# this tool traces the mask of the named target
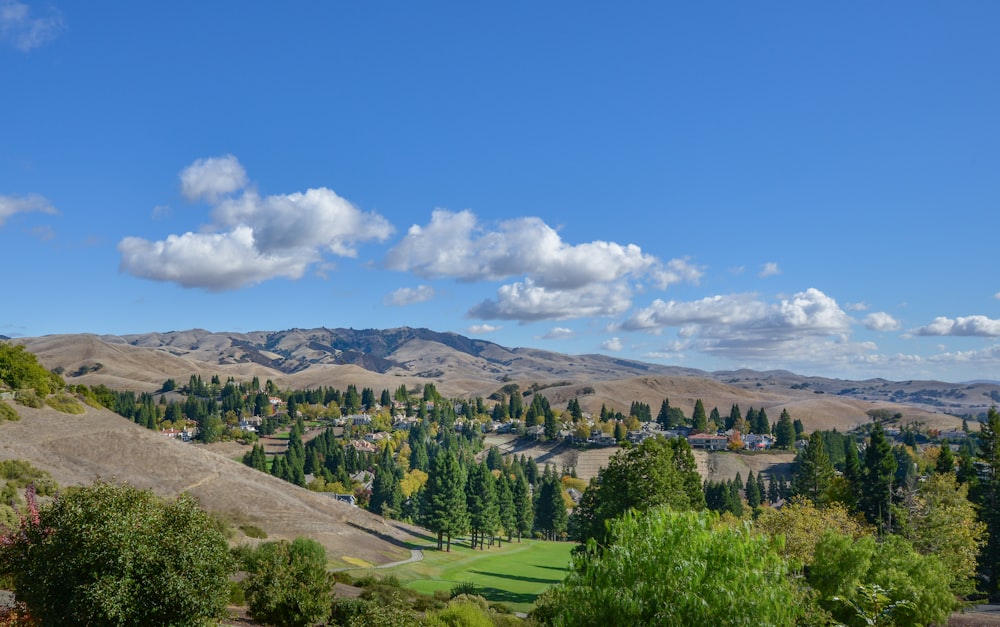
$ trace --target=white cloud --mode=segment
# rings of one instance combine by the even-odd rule
[[[190,201],[205,200],[211,202],[215,202],[221,197],[244,189],[248,183],[246,171],[235,156],[230,154],[220,157],[198,159],[179,174],[182,194]]]
[[[493,333],[502,329],[504,327],[487,324],[478,324],[476,325],[472,325],[466,329],[468,333],[477,335]]]
[[[58,214],[58,212],[46,198],[36,194],[30,194],[25,196],[5,195],[0,195],[0,227],[4,224],[7,219],[17,213],[38,212],[50,214]]]
[[[768,262],[764,264],[758,276],[761,278],[765,278],[781,274],[781,271],[776,262]]]
[[[243,225],[227,233],[206,234],[189,232],[182,235],[169,235],[165,241],[152,242],[136,237],[126,237],[117,246],[122,256],[120,269],[140,278],[172,282],[188,288],[195,287],[217,292],[240,288],[280,276],[292,279],[299,279],[307,267],[316,258],[301,254],[287,256],[263,254],[254,247],[252,229]]]
[[[991,319],[982,315],[965,316],[952,319],[945,317],[937,317],[929,324],[914,330],[910,333],[920,336],[966,336],[989,337],[1000,337],[1000,320]]]
[[[435,296],[435,290],[430,285],[420,285],[415,288],[404,287],[396,290],[389,295],[384,301],[386,305],[395,306],[404,306],[429,301]]]
[[[575,290],[549,290],[534,283],[531,278],[524,281],[502,286],[497,290],[497,299],[484,301],[470,309],[467,315],[472,318],[516,320],[521,321],[562,320],[583,317],[603,317],[619,315],[625,312],[631,304],[631,290],[621,283],[597,284]]]
[[[622,342],[619,337],[613,337],[601,343],[601,349],[612,352],[616,352],[621,351],[624,347]]]
[[[27,4],[13,0],[0,0],[0,41],[11,45],[24,53],[43,45],[56,38],[65,28],[65,24],[62,14],[54,8],[49,8],[49,15],[45,17],[36,17],[32,15],[31,9]]]
[[[865,317],[863,321],[864,326],[870,330],[883,332],[886,331],[895,331],[901,328],[901,324],[892,316],[885,312],[873,312]]]
[[[237,198],[227,199],[218,204],[213,211],[214,222],[221,227],[249,226],[253,229],[255,247],[264,253],[283,253],[304,248],[310,249],[324,248],[339,256],[354,257],[357,253],[354,243],[374,240],[385,241],[393,231],[393,227],[380,214],[364,213],[330,189],[316,188],[305,192],[261,197],[255,191],[248,191]]]
[[[683,258],[664,263],[655,256],[646,254],[636,245],[597,241],[573,245],[563,241],[557,231],[536,217],[524,217],[501,222],[492,230],[485,229],[471,211],[452,212],[439,209],[434,211],[428,226],[412,225],[405,237],[386,255],[385,264],[390,269],[412,272],[424,278],[450,278],[462,281],[497,281],[518,277],[523,279],[501,287],[496,300],[483,302],[468,312],[471,317],[526,320],[563,319],[593,315],[605,316],[621,314],[630,304],[631,293],[645,280],[662,289],[682,281],[697,282],[703,271]],[[600,303],[599,298],[611,298],[606,302]]]
[[[168,236],[166,240],[153,242],[128,236],[117,245],[122,255],[121,270],[142,278],[174,282],[185,287],[199,287],[214,291],[236,289],[278,277],[299,279],[310,264],[323,261],[323,252],[350,257],[357,255],[356,244],[372,240],[384,241],[392,232],[392,226],[379,214],[362,212],[328,188],[309,189],[305,192],[261,197],[253,190],[247,189],[246,171],[233,156],[199,160],[181,172],[181,183],[185,197],[213,202],[213,223],[202,228],[202,232]],[[331,266],[321,263],[320,275]],[[225,196],[244,189],[239,196]]]
[[[998,293],[994,294],[994,298],[1000,300],[1000,292],[996,292]]]
[[[824,351],[858,350],[859,345],[848,345],[847,339],[852,321],[833,299],[813,287],[772,304],[763,302],[755,294],[741,294],[709,297],[693,302],[655,300],[649,307],[639,310],[619,325],[620,329],[659,334],[669,327],[675,327],[690,349],[737,359],[764,359],[790,355],[803,356],[814,354],[818,356]]]
[[[571,329],[563,327],[554,327],[538,339],[553,340],[568,339],[576,336],[575,332]]]
[[[844,307],[846,311],[853,311],[857,312],[869,310],[870,306],[868,303],[862,302],[848,302],[850,303],[845,303]]]

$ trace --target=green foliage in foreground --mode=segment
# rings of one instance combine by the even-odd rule
[[[6,536],[0,546],[0,571],[11,579],[17,597],[43,625],[197,625],[224,615],[229,591],[228,576],[233,566],[225,539],[213,526],[211,520],[188,495],[166,503],[148,491],[100,482],[91,486],[66,492],[50,505],[38,508],[32,500],[20,529]]]
[[[793,625],[796,618],[796,596],[775,542],[764,536],[752,534],[747,526],[721,527],[717,515],[703,512],[677,512],[658,507],[643,514],[629,512],[612,523],[610,531],[611,544],[600,550],[593,541],[574,559],[571,573],[563,583],[550,589],[540,599],[534,616],[545,624],[573,626],[636,625],[699,625],[730,626]]]
[[[325,620],[330,612],[330,597],[333,581],[326,569],[326,553],[324,547],[314,540],[306,538],[296,538],[293,542],[281,541],[263,543],[247,556],[245,567],[249,574],[243,585],[250,615],[255,620],[280,627],[306,627]]]
[[[33,486],[34,494],[44,496],[55,494],[58,488],[57,484],[49,473],[36,467],[24,460],[13,459],[0,461],[0,534],[6,529],[11,529],[19,525],[19,517],[13,506],[20,506],[24,504],[21,495],[26,487]]]

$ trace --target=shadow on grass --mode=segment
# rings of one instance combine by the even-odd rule
[[[470,570],[469,572],[482,575],[513,580],[535,583],[552,585],[561,582],[563,579],[553,579],[532,577],[484,571],[474,570]]]
[[[532,567],[542,569],[555,570],[565,574],[568,574],[571,570],[568,565],[564,567],[559,567],[547,565],[533,564]]]
[[[497,588],[475,586],[474,594],[481,596],[490,602],[509,604],[533,604],[537,600],[538,594],[522,593],[515,593]]]

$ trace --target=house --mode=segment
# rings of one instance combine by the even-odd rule
[[[604,447],[609,447],[617,445],[617,442],[613,435],[605,434],[601,431],[596,435],[592,432],[591,438],[588,438],[587,443],[595,446]]]
[[[528,437],[537,439],[544,435],[544,425],[535,425],[531,427],[528,427],[525,431],[525,435]]]
[[[353,414],[348,416],[347,418],[353,425],[358,426],[369,425],[372,421],[371,417],[367,414],[361,413],[363,414]]]
[[[347,503],[353,507],[357,507],[357,502],[355,496],[351,494],[326,493],[336,500],[342,502]]]
[[[364,440],[352,440],[347,443],[347,445],[352,447],[359,452],[366,453],[375,453],[377,450],[377,446],[372,442]]]
[[[748,450],[768,450],[773,447],[774,439],[772,436],[760,434],[746,434],[741,436],[744,448]]]
[[[695,433],[687,436],[688,444],[694,449],[698,449],[715,451],[720,450],[726,450],[730,439],[726,436],[714,434],[699,433]]]

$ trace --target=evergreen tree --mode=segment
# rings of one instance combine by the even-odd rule
[[[512,485],[515,513],[516,511],[516,523],[515,527],[517,532],[519,543],[523,535],[531,533],[534,525],[534,511],[529,483],[523,473],[517,473],[516,479]]]
[[[885,436],[881,422],[875,422],[865,453],[861,487],[859,493],[859,506],[869,522],[875,525],[882,535],[892,532],[892,488],[898,463]]]
[[[761,503],[762,496],[756,479],[751,470],[748,475],[744,492],[746,497],[747,505],[752,508],[758,507]]]
[[[733,404],[728,417],[726,418],[725,425],[726,430],[733,429],[742,421],[741,411],[738,404]]]
[[[659,412],[656,418],[656,421],[659,425],[661,429],[666,430],[672,428],[673,425],[670,424],[670,407],[668,398],[663,398]]]
[[[783,409],[776,426],[775,439],[775,447],[780,449],[789,450],[794,446],[796,436],[793,424],[791,418],[786,409]]]
[[[771,434],[770,425],[765,409],[761,408],[757,413],[757,417],[756,418],[757,422],[752,431],[759,434],[767,435]]]
[[[489,537],[492,545],[492,538],[499,523],[499,507],[496,494],[495,479],[485,463],[481,463],[470,466],[465,487],[466,499],[466,504],[472,536],[471,541],[471,548],[475,548],[478,540],[480,549],[485,548],[484,540]]]
[[[821,506],[826,504],[828,497],[827,492],[834,474],[834,469],[826,452],[823,434],[819,432],[814,432],[809,439],[809,443],[799,456],[796,470],[793,476],[793,493],[807,498],[817,505]]]
[[[1000,414],[994,406],[988,410],[986,421],[981,424],[979,436],[981,452],[980,456],[986,467],[987,471],[977,490],[981,518],[986,527],[987,539],[980,558],[980,564],[988,575],[989,585],[987,592],[991,594],[996,592],[1000,583]]]
[[[554,540],[567,530],[568,516],[566,506],[562,496],[562,485],[554,470],[547,463],[535,502],[535,527],[549,539]]]
[[[781,497],[779,489],[779,482],[773,474],[769,476],[767,496],[769,503],[775,503],[779,501]]]
[[[468,526],[465,489],[465,474],[452,451],[444,451],[435,456],[432,470],[424,487],[421,515],[422,525],[437,534],[437,548],[441,551],[447,538],[447,551],[450,551],[451,538],[464,532]]]
[[[704,405],[700,399],[697,398],[692,416],[692,430],[696,433],[706,433],[708,429],[707,417]]]
[[[545,412],[544,417],[544,435],[547,440],[552,440],[556,438],[558,434],[558,423],[552,409],[548,408]]]
[[[943,442],[935,465],[935,472],[938,474],[954,474],[954,456],[950,446],[947,442]]]
[[[497,500],[499,511],[499,526],[503,529],[507,536],[507,541],[510,542],[512,537],[517,531],[517,514],[511,477],[508,473],[502,470],[500,475],[497,479],[496,485],[497,491]]]

